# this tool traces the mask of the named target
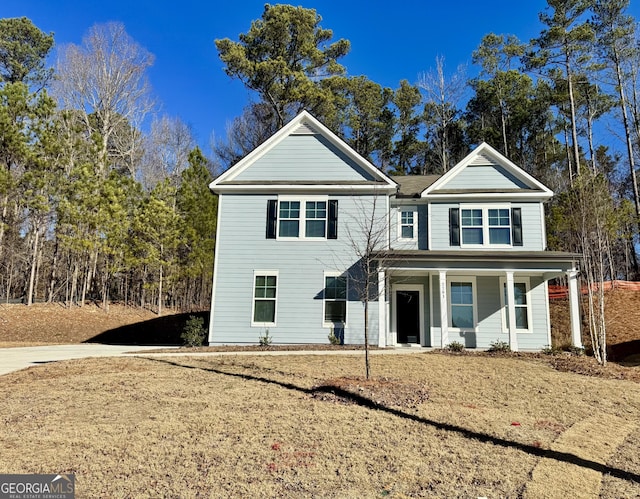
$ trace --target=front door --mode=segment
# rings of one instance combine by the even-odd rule
[[[396,295],[397,340],[398,343],[420,343],[420,292],[416,290],[397,290]]]

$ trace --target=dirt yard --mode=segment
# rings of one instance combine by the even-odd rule
[[[0,377],[0,473],[75,473],[78,497],[492,497],[637,497],[640,490],[640,456],[636,450],[640,432],[640,384],[617,380],[596,379],[556,371],[537,359],[422,353],[402,356],[372,356],[373,383],[362,381],[363,355],[346,356],[117,358],[68,361],[32,368]]]

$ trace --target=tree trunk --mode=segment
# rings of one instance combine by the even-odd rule
[[[36,272],[38,248],[39,240],[39,229],[35,227],[34,233],[33,246],[31,268],[28,288],[27,297],[27,306],[31,306],[33,302],[33,296],[35,277]]]

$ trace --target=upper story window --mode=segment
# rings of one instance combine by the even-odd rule
[[[281,201],[279,207],[279,212],[278,216],[279,220],[279,228],[278,233],[280,237],[299,237],[300,221],[300,201]]]
[[[338,201],[324,198],[314,197],[292,199],[287,197],[267,201],[267,220],[266,235],[267,239],[337,239]]]
[[[327,201],[306,201],[305,218],[306,216],[305,233],[305,237],[316,237],[323,238],[326,236],[327,208]]]
[[[417,236],[417,214],[414,207],[398,207],[398,240],[415,240]]]
[[[484,246],[503,247],[522,246],[522,233],[521,208],[512,208],[508,206],[498,206],[494,205],[484,206],[475,206],[461,205],[461,208],[451,208],[449,213],[450,233],[450,246],[477,247]]]

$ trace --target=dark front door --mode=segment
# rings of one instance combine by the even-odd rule
[[[396,298],[397,336],[397,343],[420,343],[420,314],[419,299],[420,295],[419,291],[396,291]]]

